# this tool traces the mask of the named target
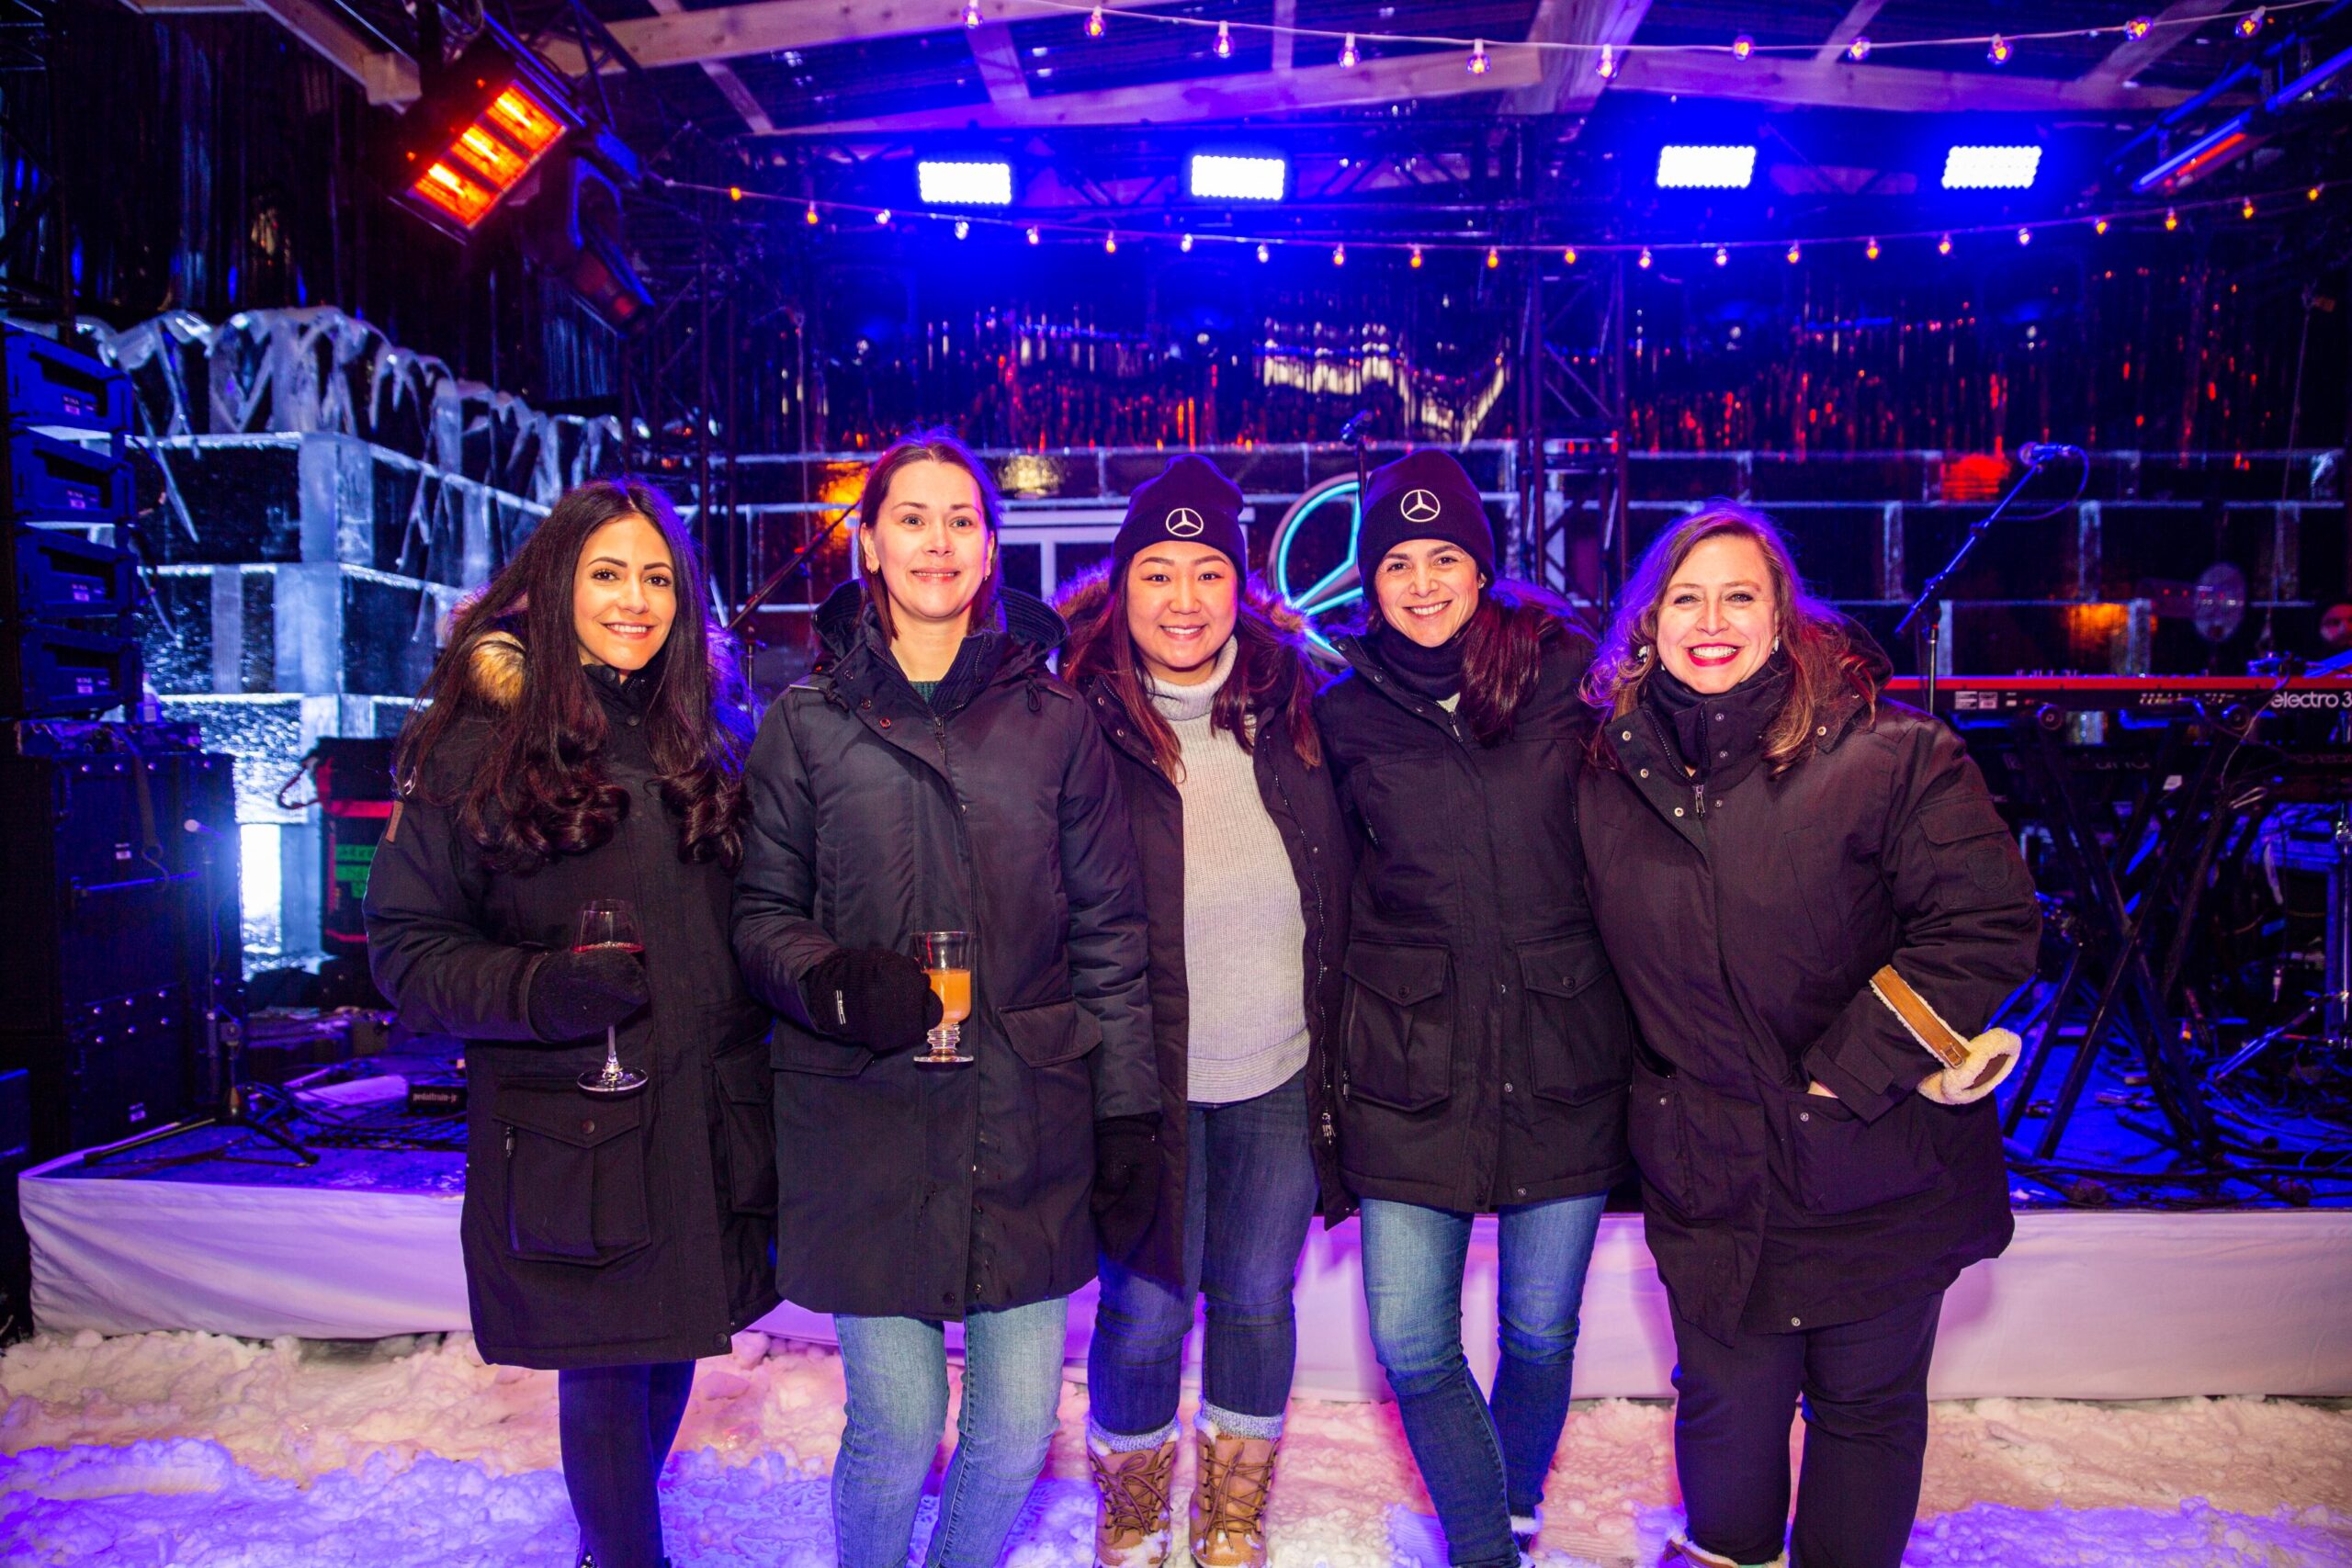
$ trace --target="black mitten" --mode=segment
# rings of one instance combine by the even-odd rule
[[[813,1026],[829,1036],[862,1045],[878,1056],[910,1049],[922,1043],[923,1032],[942,1021],[944,1010],[922,965],[913,958],[885,949],[841,949],[820,962],[800,979],[801,996]]]
[[[1131,1258],[1150,1229],[1158,1208],[1163,1156],[1158,1139],[1159,1117],[1148,1114],[1108,1119],[1094,1123],[1096,1171],[1090,1201],[1103,1254],[1124,1263]]]
[[[528,1021],[535,1035],[548,1043],[569,1042],[589,1036],[618,1022],[648,1003],[651,995],[647,976],[636,956],[615,946],[554,953],[541,962],[531,980],[527,995]]]

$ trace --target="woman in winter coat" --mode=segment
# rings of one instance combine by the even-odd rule
[[[1635,1069],[1630,1134],[1643,1181],[1648,1241],[1668,1292],[1678,1349],[1676,1447],[1689,1527],[1674,1549],[1691,1562],[1719,1565],[1781,1562],[1789,1507],[1788,1424],[1801,1395],[1807,1429],[1792,1537],[1796,1560],[1810,1568],[1895,1568],[1918,1498],[1927,1423],[1926,1382],[1942,1292],[1966,1264],[2000,1253],[2011,1234],[1998,1118],[1987,1086],[1950,1079],[1921,1041],[1974,1035],[2033,969],[2039,919],[2030,879],[1977,770],[1946,725],[1879,697],[1884,660],[1804,591],[1780,536],[1761,514],[1717,502],[1666,531],[1645,554],[1586,683],[1602,721],[1578,800],[1597,919],[1647,1045]]]
[[[1265,1511],[1296,1354],[1292,1290],[1306,1227],[1318,1206],[1330,1224],[1350,1211],[1339,1177],[1329,1043],[1346,926],[1348,839],[1309,711],[1319,679],[1305,656],[1296,621],[1247,581],[1241,492],[1206,459],[1185,455],[1133,494],[1108,570],[1064,604],[1074,628],[1065,665],[1110,742],[1135,822],[1150,929],[1150,979],[1161,1099],[1162,1191],[1152,1233],[1133,1258],[1105,1257],[1089,1362],[1089,1458],[1098,1490],[1097,1568],[1157,1568],[1169,1558],[1182,1358],[1198,1297],[1206,1294],[1206,1328],[1188,1543],[1198,1568],[1263,1568]]]
[[[729,660],[703,615],[703,572],[664,495],[627,481],[590,483],[562,497],[510,564],[460,615],[396,755],[400,800],[375,858],[365,906],[373,976],[410,1026],[465,1039],[469,1089],[462,1240],[476,1345],[488,1361],[557,1370],[564,1476],[582,1530],[582,1560],[605,1568],[654,1568],[664,1560],[654,1485],[686,1404],[695,1358],[725,1352],[731,1335],[774,1306],[769,1247],[775,1194],[763,1011],[742,985],[729,942],[729,899],[745,814],[741,766],[749,734]],[[582,904],[616,897],[633,904],[643,961],[614,945],[573,952]],[[608,1028],[623,1068],[647,1080],[636,1092],[609,1096],[582,1089],[607,1056]]]
[[[944,1321],[962,1320],[965,1366],[959,1431],[927,1558],[937,1568],[993,1565],[1056,1430],[1069,1294],[1095,1276],[1098,1249],[1123,1256],[1143,1234],[1158,1195],[1158,1117],[1144,910],[1127,813],[1102,734],[1074,693],[1046,668],[1066,632],[1052,609],[996,581],[997,498],[978,460],[944,431],[901,439],[875,460],[865,481],[854,538],[863,581],[843,585],[819,612],[821,664],[776,700],[763,721],[747,772],[753,809],[735,907],[734,944],[753,990],[780,1014],[772,1043],[781,1177],[776,1284],[787,1300],[835,1316],[847,1387],[847,1419],[831,1487],[842,1568],[899,1568],[946,1413]],[[910,941],[943,930],[971,933],[969,1017],[961,1023],[966,1066],[919,1066],[913,1053],[943,1013]]]
[[[1591,924],[1571,795],[1592,717],[1576,695],[1590,644],[1546,610],[1494,591],[1492,535],[1475,485],[1450,455],[1428,450],[1377,469],[1367,485],[1356,549],[1367,603],[1366,631],[1338,642],[1353,669],[1320,694],[1316,713],[1343,801],[1359,830],[1340,1055],[1341,1174],[1363,1202],[1363,1268],[1372,1337],[1455,1564],[1510,1568],[1539,1530],[1542,1488],[1566,1418],[1582,1286],[1607,1191],[1626,1168],[1623,1124],[1632,1043],[1625,1006]],[[1500,1359],[1490,1400],[1473,1382],[1460,1342],[1461,1287],[1474,1214],[1498,1213]]]

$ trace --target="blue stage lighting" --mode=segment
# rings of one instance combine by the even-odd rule
[[[1007,206],[1012,201],[1012,173],[1010,164],[1001,160],[925,161],[918,162],[919,195],[925,204],[965,206]]]
[[[2038,145],[1955,145],[1950,148],[1942,176],[1942,186],[1947,189],[2026,189],[2034,184],[2043,150]]]
[[[1201,152],[1191,155],[1188,165],[1188,190],[1195,199],[1280,201],[1286,192],[1287,161],[1280,156]]]
[[[1698,188],[1743,189],[1750,185],[1758,149],[1752,145],[1667,145],[1660,148],[1655,180],[1659,188]]]

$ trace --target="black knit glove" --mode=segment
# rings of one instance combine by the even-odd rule
[[[1096,1171],[1090,1201],[1102,1254],[1124,1263],[1133,1256],[1151,1227],[1159,1203],[1163,1156],[1158,1139],[1159,1118],[1153,1114],[1100,1120],[1094,1126]]]
[[[800,980],[801,996],[813,1026],[824,1034],[863,1046],[878,1056],[908,1050],[921,1043],[925,1031],[942,1021],[944,1010],[922,965],[911,957],[884,949],[841,949],[813,965]]]
[[[614,946],[553,953],[541,962],[529,983],[526,1012],[532,1032],[542,1042],[556,1043],[577,1040],[599,1032],[644,1007],[650,999],[650,985],[642,966],[634,955]]]

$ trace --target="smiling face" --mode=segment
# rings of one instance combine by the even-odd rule
[[[632,514],[612,520],[594,530],[583,542],[575,569],[572,595],[573,626],[583,661],[598,662],[627,673],[643,669],[665,643],[677,612],[676,572],[668,544],[660,530],[645,517]]]
[[[1755,539],[1736,533],[1710,536],[1692,548],[1671,576],[1657,611],[1657,644],[1662,666],[1696,693],[1713,694],[1728,691],[1759,668],[1770,654],[1777,631],[1778,603],[1768,558]]]
[[[2338,603],[2328,606],[2319,624],[2319,635],[2323,643],[2331,650],[2342,650],[2352,647],[2352,604]]]
[[[1476,608],[1484,580],[1476,562],[1460,545],[1440,539],[1411,539],[1388,551],[1375,570],[1373,587],[1385,621],[1421,646],[1437,647],[1451,639]]]
[[[993,565],[994,548],[974,476],[955,464],[922,459],[898,468],[888,479],[888,491],[874,523],[864,530],[860,547],[864,572],[880,581],[888,597],[894,624],[911,622],[937,627],[963,621]]]
[[[1168,685],[1195,685],[1211,678],[1218,654],[1234,633],[1238,617],[1238,573],[1232,560],[1221,551],[1198,543],[1162,540],[1145,547],[1129,563],[1123,586],[1127,628],[1148,674]]]

